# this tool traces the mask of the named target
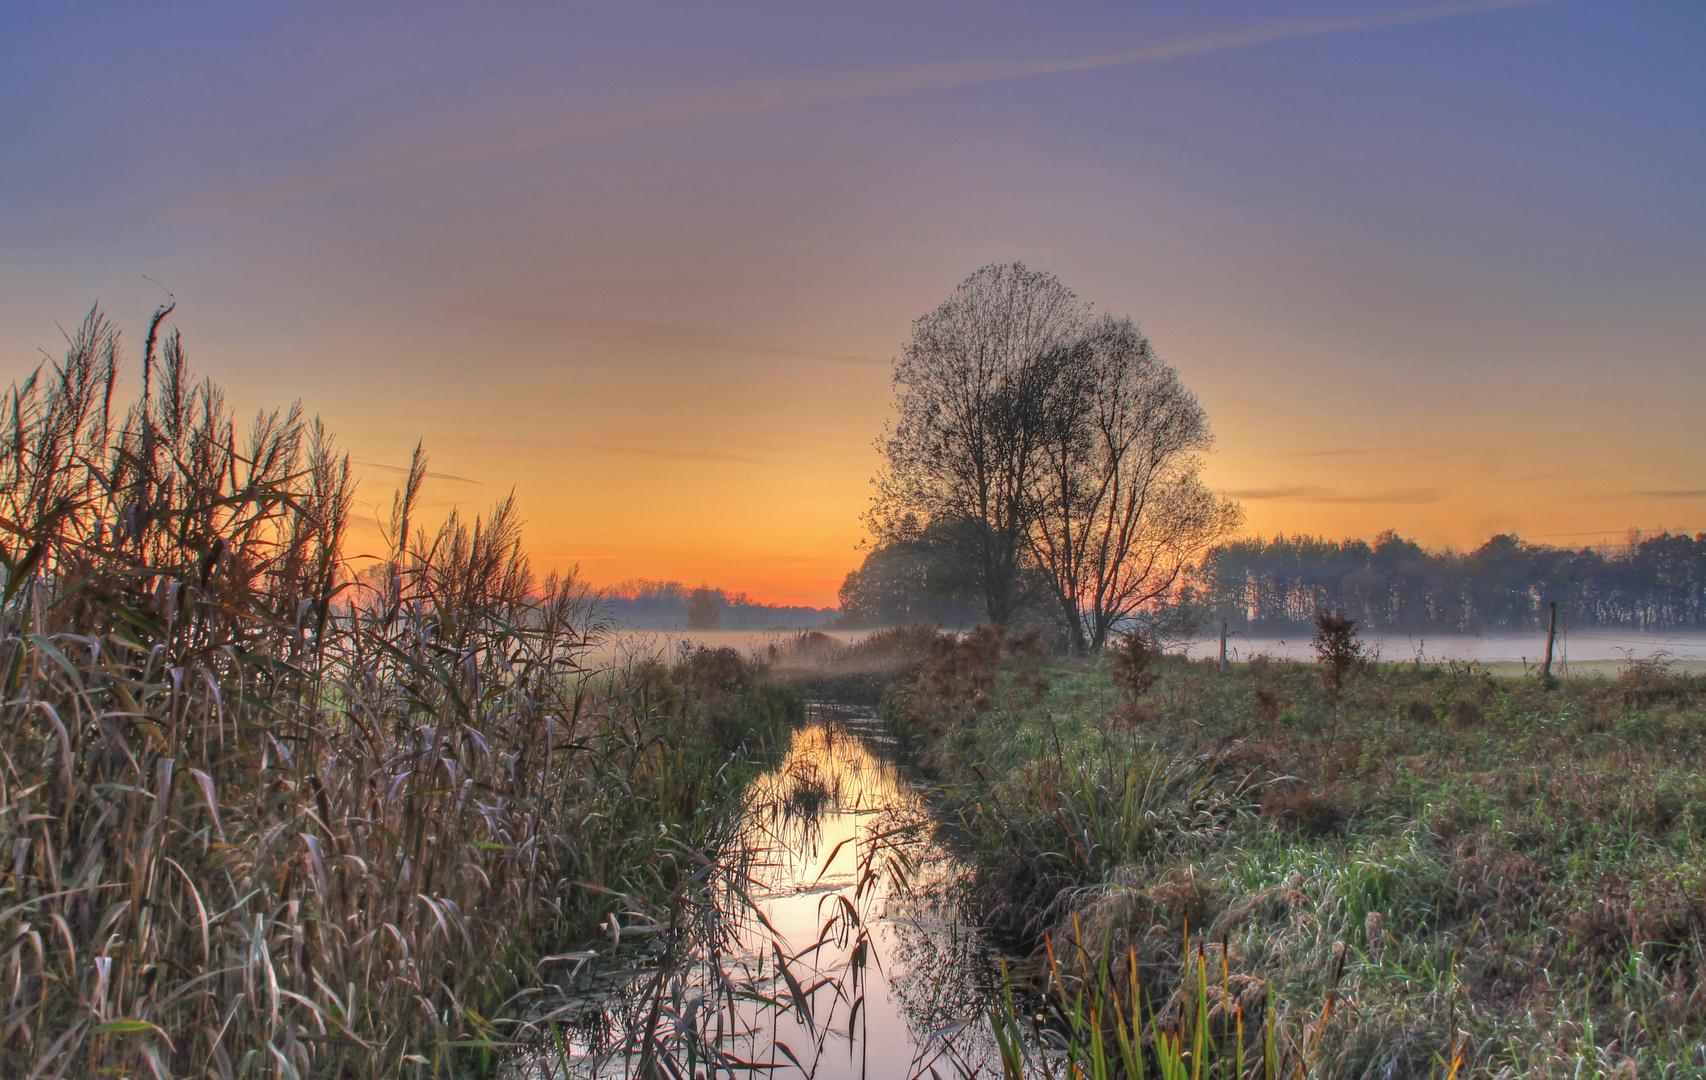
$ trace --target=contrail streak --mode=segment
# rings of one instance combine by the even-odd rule
[[[589,136],[619,133],[662,123],[720,118],[914,92],[947,89],[1041,75],[1076,72],[1190,57],[1278,42],[1353,31],[1411,25],[1553,2],[1549,0],[1482,0],[1387,14],[1307,20],[1230,31],[1121,52],[1081,57],[1024,60],[982,59],[930,62],[859,71],[751,81],[636,110],[581,117],[551,124],[519,125],[402,145],[341,165],[181,205],[166,214],[169,221],[240,214],[299,202],[345,187],[393,178],[422,170],[531,151]]]

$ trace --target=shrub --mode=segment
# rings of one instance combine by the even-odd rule
[[[757,668],[737,650],[729,646],[712,647],[700,644],[689,653],[677,667],[677,677],[686,686],[703,694],[731,695],[747,690],[753,686],[757,676]]]
[[[899,626],[876,631],[854,643],[850,648],[851,656],[857,660],[872,660],[900,667],[908,666],[925,657],[941,634],[937,627],[920,622],[906,626]]]
[[[986,692],[994,680],[1000,664],[1003,636],[1000,627],[981,626],[964,635],[939,634],[907,683],[908,711],[911,718],[933,731],[959,724],[987,708],[990,702]]]
[[[1159,665],[1163,654],[1158,644],[1141,632],[1134,632],[1119,639],[1114,650],[1112,676],[1128,708],[1135,705],[1138,699],[1152,687],[1159,678]]]

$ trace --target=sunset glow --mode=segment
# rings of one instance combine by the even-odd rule
[[[1706,529],[1706,203],[1704,17],[1683,6],[1319,1],[1293,4],[1032,6],[514,6],[499,20],[483,5],[273,8],[41,6],[13,14],[0,59],[0,354],[9,380],[64,350],[60,334],[98,299],[126,329],[133,371],[145,317],[170,289],[192,361],[247,411],[297,400],[328,421],[359,466],[358,552],[418,439],[432,456],[427,509],[480,509],[514,488],[536,566],[578,566],[598,584],[638,577],[703,581],[761,599],[827,605],[854,565],[890,395],[889,364],[918,318],[980,264],[1016,260],[1052,271],[1100,309],[1133,316],[1203,401],[1219,439],[1205,478],[1245,505],[1249,532],[1371,536],[1389,526],[1432,545],[1472,545],[1499,531],[1557,544],[1597,543],[1633,528]]]

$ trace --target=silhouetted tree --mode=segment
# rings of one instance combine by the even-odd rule
[[[1029,548],[1058,602],[1070,643],[1077,650],[1103,648],[1111,631],[1135,611],[1169,595],[1189,565],[1206,547],[1231,535],[1242,521],[1239,506],[1214,495],[1200,481],[1201,455],[1213,442],[1206,414],[1171,366],[1160,360],[1133,320],[1105,316],[1086,323],[1045,392],[1042,435],[1037,441],[1038,464],[1032,471]]]
[[[894,365],[896,417],[879,443],[887,457],[868,522],[879,541],[907,539],[921,527],[937,526],[933,540],[974,579],[987,620],[1007,624],[1022,604],[1028,545],[1030,493],[1049,386],[1080,331],[1087,309],[1055,276],[1016,264],[985,266],[957,287],[946,302],[914,323],[912,339]]]
[[[1013,264],[984,267],[961,284],[941,307],[915,322],[912,340],[895,363],[896,417],[880,444],[887,458],[868,523],[881,544],[919,543],[974,587],[988,621],[1012,624],[1039,589],[1054,607],[1070,646],[1099,648],[1136,610],[1168,596],[1202,548],[1230,534],[1240,520],[1237,508],[1209,492],[1199,481],[1200,455],[1211,439],[1201,406],[1130,320],[1096,316],[1054,276]]]
[[[692,591],[687,612],[687,626],[692,629],[714,629],[722,623],[723,607],[712,590],[705,585]]]

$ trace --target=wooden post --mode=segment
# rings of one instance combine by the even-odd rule
[[[1549,602],[1549,624],[1542,675],[1543,682],[1549,679],[1554,651],[1554,644],[1556,628],[1556,602]]]
[[[1225,672],[1228,666],[1227,657],[1227,645],[1228,623],[1227,619],[1223,617],[1220,635],[1219,671]]]

